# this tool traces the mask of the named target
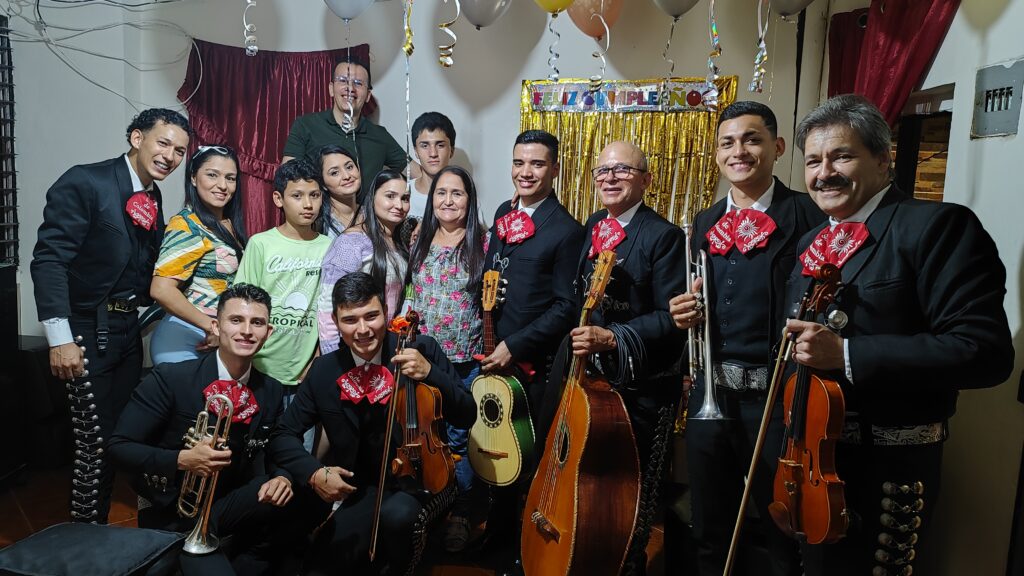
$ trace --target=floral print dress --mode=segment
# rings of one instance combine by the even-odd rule
[[[431,245],[424,262],[412,274],[413,297],[411,307],[421,315],[421,333],[429,335],[439,343],[449,359],[454,364],[473,361],[473,356],[482,352],[482,324],[479,297],[466,291],[466,287],[470,282],[469,273],[464,267],[460,258],[461,251],[454,247]]]

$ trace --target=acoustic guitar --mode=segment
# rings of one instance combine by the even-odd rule
[[[471,465],[477,475],[491,485],[504,486],[514,483],[534,456],[535,436],[525,390],[517,378],[511,375],[490,373],[478,376],[472,383],[471,390],[479,414],[468,435],[468,454]],[[499,272],[492,270],[486,272],[483,277],[482,303],[484,328],[484,357],[491,355],[496,347],[492,311],[502,298],[498,295],[504,292],[503,284],[507,282],[501,279]]]

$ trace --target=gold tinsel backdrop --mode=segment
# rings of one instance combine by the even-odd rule
[[[646,204],[673,223],[679,225],[713,203],[719,176],[715,156],[715,134],[718,112],[703,105],[699,95],[705,84],[705,78],[661,78],[655,79],[604,82],[597,92],[587,79],[524,81],[521,98],[521,130],[540,129],[550,132],[559,139],[561,167],[557,189],[561,201],[576,219],[582,222],[602,207],[589,173],[602,148],[612,141],[623,140],[635,143],[646,153],[653,181],[644,198]],[[735,101],[738,77],[728,76],[717,79],[720,110]]]

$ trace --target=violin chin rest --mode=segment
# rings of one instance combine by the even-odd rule
[[[790,537],[795,537],[796,533],[791,524],[791,514],[787,506],[781,502],[775,501],[770,504],[768,508],[770,516],[774,522],[783,533]]]

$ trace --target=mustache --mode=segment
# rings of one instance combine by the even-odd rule
[[[837,174],[826,179],[816,179],[812,187],[816,191],[817,191],[823,188],[840,188],[848,186],[852,183],[851,179],[841,174]]]

